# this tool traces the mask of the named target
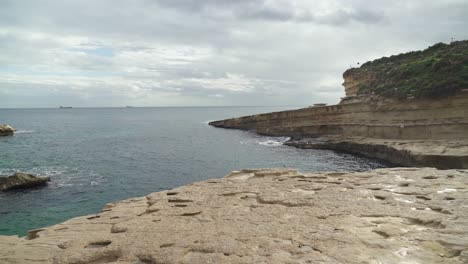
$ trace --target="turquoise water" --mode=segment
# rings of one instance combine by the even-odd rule
[[[256,107],[190,107],[184,108],[144,108],[48,109],[0,109],[0,123],[7,123],[18,129],[16,136],[0,138],[0,175],[9,175],[17,171],[52,177],[48,187],[12,192],[0,192],[0,234],[15,234],[24,235],[28,230],[61,222],[71,217],[98,212],[106,203],[175,187],[196,181],[223,176],[234,170],[245,168],[276,167],[293,167],[305,171],[358,171],[384,166],[377,161],[325,150],[304,150],[281,145],[287,138],[262,137],[249,132],[208,127],[208,121],[243,115],[281,110],[286,108]]]

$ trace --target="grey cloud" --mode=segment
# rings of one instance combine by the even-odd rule
[[[308,9],[291,5],[289,1],[242,0],[241,1],[219,0],[198,1],[194,0],[157,0],[157,3],[163,7],[167,7],[187,12],[191,12],[202,13],[212,18],[220,19],[220,16],[210,16],[209,13],[217,12],[223,14],[230,14],[234,16],[234,19],[248,19],[287,22],[285,21],[298,22],[313,22],[322,24],[341,25],[347,22],[355,21],[365,23],[374,23],[382,20],[383,14],[365,9],[365,5],[355,10],[348,11],[342,9],[338,9],[331,13],[323,16],[314,12],[318,11],[312,6]],[[230,16],[224,16],[223,19],[230,19]]]
[[[467,38],[466,29],[468,22],[468,2],[463,0],[416,0],[412,1],[322,0],[313,1],[303,0],[146,0],[130,2],[125,0],[75,1],[41,0],[34,1],[18,0],[3,0],[0,11],[0,107],[28,106],[54,106],[63,104],[90,106],[103,105],[240,105],[244,104],[283,105],[307,105],[317,102],[335,103],[343,94],[341,73],[352,64],[411,50],[424,48],[436,42]],[[86,50],[107,48],[113,50],[106,56],[97,56]]]

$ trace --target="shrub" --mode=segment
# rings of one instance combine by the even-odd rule
[[[455,94],[460,90],[468,87],[468,41],[457,41],[450,44],[439,43],[434,45],[423,51],[416,51],[387,57],[364,63],[359,69],[353,69],[353,73],[376,76],[372,80],[360,86],[358,94],[377,94],[382,96],[402,99],[405,98],[435,98],[446,97]]]

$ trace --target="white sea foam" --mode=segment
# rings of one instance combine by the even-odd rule
[[[17,130],[16,129],[15,134],[23,134],[30,133],[34,133],[34,130]]]
[[[290,139],[289,138],[285,138],[281,137],[283,138],[268,139],[264,141],[261,141],[257,144],[268,146],[279,146],[285,144],[283,143]]]
[[[16,172],[21,172],[28,173],[39,176],[46,176],[51,178],[51,179],[48,185],[52,189],[65,187],[90,185],[93,186],[99,185],[106,180],[104,177],[92,171],[88,171],[78,168],[72,168],[65,166],[61,166],[57,167],[46,167],[24,168],[17,168],[5,170],[0,170],[0,175],[10,175]]]
[[[248,139],[250,140],[239,142],[242,144],[256,144],[270,147],[274,147],[283,145],[283,144],[291,138],[288,137],[254,137],[256,138]]]

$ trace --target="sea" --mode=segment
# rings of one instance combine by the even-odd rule
[[[17,129],[16,135],[9,137],[0,137],[0,175],[12,175],[15,171],[50,177],[52,181],[45,187],[23,190],[0,192],[0,235],[16,235],[23,236],[30,230],[59,223],[76,216],[98,213],[106,203],[148,194],[211,178],[220,178],[235,170],[250,168],[290,167],[305,172],[344,171],[361,171],[388,166],[380,161],[327,150],[305,150],[283,145],[288,137],[268,137],[245,131],[215,128],[208,125],[208,121],[246,115],[291,109],[291,107],[164,107],[146,108],[135,107],[131,108],[17,109],[0,109],[0,124],[9,124]]]

